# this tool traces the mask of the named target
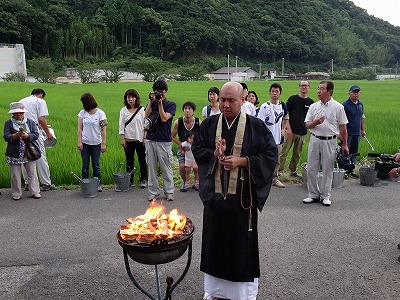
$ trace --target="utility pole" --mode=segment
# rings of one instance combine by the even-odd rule
[[[230,74],[229,61],[229,53],[228,55],[228,62],[227,66],[228,64],[228,69],[227,74],[228,72],[227,76],[228,74],[228,81],[230,81]]]
[[[333,65],[333,61],[335,60],[331,59],[331,72],[332,74],[334,70]]]
[[[396,76],[398,72],[398,67],[399,63],[397,60],[396,65],[396,70],[395,68],[396,72],[395,70]]]
[[[282,77],[284,74],[284,58],[282,58]]]
[[[238,56],[235,56],[236,61],[235,66],[236,67],[235,71],[237,74],[237,66]]]
[[[261,65],[263,64],[259,63],[259,80],[261,77]]]

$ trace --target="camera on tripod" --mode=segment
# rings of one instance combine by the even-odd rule
[[[389,177],[389,173],[393,168],[397,168],[400,167],[400,164],[396,163],[393,155],[386,154],[372,153],[368,153],[368,156],[377,158],[380,160],[375,161],[375,170],[377,170],[378,171],[377,176],[378,178],[383,179],[388,179]]]

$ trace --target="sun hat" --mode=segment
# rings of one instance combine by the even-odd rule
[[[23,104],[24,103],[18,102],[12,102],[10,105],[10,112],[9,110],[8,114],[19,113],[24,112],[22,113],[28,112],[25,108]]]

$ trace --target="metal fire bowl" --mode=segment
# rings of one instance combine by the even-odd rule
[[[183,234],[180,235],[178,240],[174,239],[157,239],[150,244],[138,243],[140,242],[129,240],[123,240],[118,231],[117,238],[118,242],[122,248],[126,250],[131,259],[139,263],[150,265],[164,264],[177,259],[184,254],[189,244],[192,242],[194,230],[194,226],[190,219],[187,218],[187,222]]]

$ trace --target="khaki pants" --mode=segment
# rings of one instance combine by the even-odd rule
[[[300,157],[305,141],[306,135],[301,135],[293,134],[291,138],[290,139],[286,139],[283,145],[282,152],[280,156],[280,167],[279,171],[282,172],[284,169],[287,156],[292,146],[293,146],[292,156],[289,165],[290,174],[296,172],[298,163],[300,159]]]
[[[272,183],[274,184],[278,179],[278,175],[280,167],[280,163],[279,159],[278,159],[275,169],[274,168]],[[278,156],[279,158],[281,151],[282,153],[282,144],[278,144],[277,146],[278,152]]]

